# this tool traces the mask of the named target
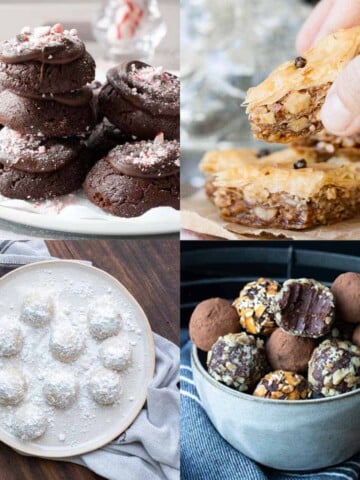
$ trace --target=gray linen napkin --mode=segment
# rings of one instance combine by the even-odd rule
[[[81,456],[61,459],[85,466],[108,480],[178,480],[180,476],[179,443],[179,392],[177,386],[179,379],[180,350],[176,345],[158,335],[154,334],[156,351],[156,365],[154,378],[148,389],[147,401],[140,413],[131,426],[116,440],[100,449]],[[8,241],[0,239],[0,275],[18,266],[37,261],[49,259],[50,255],[45,244],[42,240],[28,241]]]

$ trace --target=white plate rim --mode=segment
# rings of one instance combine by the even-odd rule
[[[155,371],[155,346],[153,334],[149,321],[143,309],[136,299],[120,281],[110,274],[100,268],[90,265],[81,263],[73,259],[59,259],[57,260],[48,260],[30,263],[17,268],[7,273],[0,278],[0,284],[5,279],[11,276],[16,272],[27,269],[31,270],[34,266],[43,265],[50,265],[62,263],[67,263],[76,264],[79,268],[90,269],[101,275],[107,277],[117,284],[120,289],[127,295],[136,306],[143,317],[148,342],[151,353],[150,364],[148,368],[148,376],[149,374],[148,386],[153,379]],[[139,402],[139,406],[136,412],[128,420],[120,431],[115,435],[110,435],[108,439],[99,441],[93,443],[90,448],[72,447],[66,447],[60,452],[49,455],[40,454],[35,445],[34,446],[25,444],[20,441],[13,440],[10,438],[3,439],[0,429],[0,441],[17,451],[23,454],[38,457],[52,459],[70,458],[71,457],[84,454],[98,449],[111,442],[125,431],[136,419],[143,407],[147,399],[147,394],[145,390],[144,398]],[[65,449],[71,449],[70,453]]]
[[[110,221],[95,219],[88,219],[80,218],[71,220],[55,215],[47,215],[24,211],[4,206],[0,206],[0,218],[13,223],[49,230],[68,233],[83,234],[101,236],[108,236],[115,235],[119,236],[134,235],[146,235],[148,236],[161,234],[178,233],[180,230],[180,221],[174,217],[174,222],[148,221],[143,224],[126,224],[124,219],[124,223],[114,221]]]

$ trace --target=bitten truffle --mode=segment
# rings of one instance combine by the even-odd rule
[[[312,279],[300,278],[302,279],[289,279],[284,283],[282,288],[277,296],[278,308],[276,315],[276,321],[277,325],[290,334],[304,337],[317,338],[325,335],[330,331],[335,318],[335,310],[334,297],[330,289],[323,284]]]
[[[305,378],[301,375],[289,371],[277,370],[276,371],[269,373],[263,377],[255,389],[253,395],[259,397],[280,400],[303,400],[311,397],[312,393]]]
[[[276,327],[275,318],[275,312],[276,308],[275,297],[277,293],[280,289],[280,285],[275,281],[263,278],[260,278],[256,281],[246,284],[233,304],[237,311],[240,318],[240,325],[248,332],[254,334],[270,335]]]
[[[190,338],[195,345],[202,350],[209,351],[218,338],[229,333],[235,333],[240,330],[239,319],[236,311],[229,301],[221,298],[210,298],[198,304],[194,310],[191,316],[189,328]]]
[[[219,338],[208,353],[207,363],[209,374],[218,381],[240,391],[244,392],[252,389],[264,374],[269,371],[263,340],[243,332],[236,334],[230,334]]]
[[[347,272],[338,276],[333,283],[331,289],[334,295],[336,303],[337,316],[341,321],[353,323],[360,323],[360,274],[352,272]]]
[[[291,335],[285,332],[278,327],[272,334],[266,345],[266,349],[269,362],[271,366],[275,370],[285,370],[299,373],[306,372],[311,355],[317,344],[315,340]]]
[[[360,348],[350,342],[338,340],[325,340],[315,349],[309,362],[308,379],[309,383],[314,391],[325,396],[334,396],[340,394],[345,393],[360,387]]]

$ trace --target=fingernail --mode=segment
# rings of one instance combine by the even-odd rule
[[[353,113],[349,111],[339,97],[336,92],[335,92],[328,95],[324,104],[321,111],[321,119],[326,129],[335,134],[339,134],[345,131],[350,125],[354,118]]]

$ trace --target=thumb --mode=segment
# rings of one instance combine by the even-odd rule
[[[330,133],[340,136],[350,136],[360,132],[360,56],[357,56],[341,71],[338,77],[330,89],[321,111],[321,119],[324,126]]]

